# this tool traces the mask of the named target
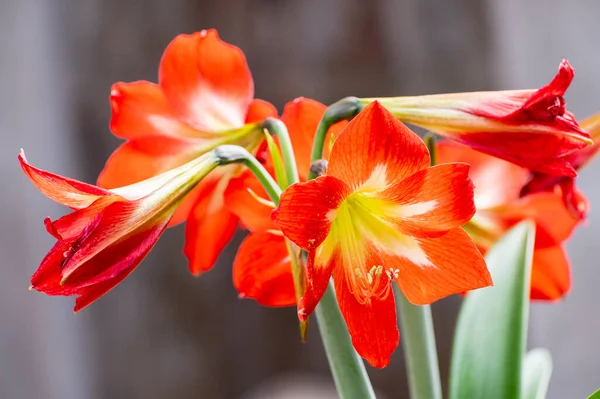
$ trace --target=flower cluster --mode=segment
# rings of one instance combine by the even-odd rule
[[[303,97],[286,104],[281,117],[269,102],[255,99],[251,73],[241,49],[221,41],[215,30],[177,36],[166,49],[159,66],[158,82],[115,83],[110,92],[111,132],[126,141],[112,154],[94,186],[32,167],[21,152],[19,159],[24,172],[43,194],[73,210],[57,221],[45,220],[46,229],[57,241],[32,277],[31,288],[49,295],[76,296],[76,312],[105,294],[137,268],[167,227],[186,222],[185,251],[191,273],[197,275],[210,270],[239,225],[250,231],[238,250],[233,266],[233,282],[241,297],[252,298],[264,306],[297,306],[300,322],[309,319],[333,279],[338,304],[357,352],[376,368],[386,366],[399,341],[393,283],[412,304],[425,305],[455,294],[493,285],[483,255],[510,227],[527,218],[534,221],[537,228],[531,285],[531,299],[558,300],[570,290],[570,268],[563,244],[588,213],[587,199],[575,188],[576,172],[599,151],[592,139],[600,136],[600,115],[578,123],[567,109],[563,96],[574,76],[569,62],[563,61],[555,78],[539,90],[524,90],[446,94],[409,97],[353,99],[353,112],[335,115],[335,109]],[[429,147],[403,123],[415,124],[441,136],[446,140]],[[247,168],[227,154],[233,145],[245,150],[254,168]],[[284,124],[284,137],[270,128],[277,119]],[[291,171],[292,180],[283,177],[282,170]]]

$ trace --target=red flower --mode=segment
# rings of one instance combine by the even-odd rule
[[[50,295],[77,296],[74,311],[81,310],[113,288],[135,269],[152,248],[166,227],[181,201],[203,177],[217,166],[217,159],[211,152],[177,168],[135,184],[110,190],[104,189],[64,177],[33,167],[27,163],[23,153],[18,156],[24,172],[43,194],[56,201],[72,208],[73,212],[55,221],[45,220],[46,230],[58,241],[43,260],[31,280],[32,288]]]
[[[569,262],[562,244],[569,237],[579,220],[570,213],[563,203],[560,195],[552,192],[538,193],[519,198],[519,191],[528,178],[528,171],[511,163],[477,152],[467,147],[449,142],[444,142],[437,145],[438,162],[465,162],[471,165],[470,175],[475,185],[475,203],[477,210],[475,215],[465,227],[483,254],[510,228],[524,219],[532,219],[536,225],[536,234],[533,259],[531,286],[531,298],[539,300],[557,300],[568,292],[571,287]]]
[[[243,225],[252,232],[242,243],[236,256],[233,267],[233,280],[240,297],[256,299],[259,304],[266,306],[288,306],[297,304],[291,271],[291,256],[297,257],[297,262],[301,261],[294,245],[288,248],[282,233],[271,222],[270,215],[275,206],[267,200],[266,193],[258,181],[251,173],[247,172],[242,176],[232,180],[227,189],[225,197],[228,209],[239,217]],[[310,99],[298,98],[286,105],[281,119],[287,127],[295,153],[297,166],[301,180],[305,181],[309,171],[312,146],[317,126],[326,109],[325,105]],[[327,143],[337,136],[346,122],[342,122],[333,126],[328,134]],[[327,158],[329,150],[323,155]],[[290,255],[290,250],[297,253]]]
[[[333,144],[327,174],[305,183],[294,184],[283,192],[279,206],[272,214],[272,220],[288,239],[309,252],[307,268],[307,289],[298,306],[299,317],[303,321],[313,312],[333,274],[339,304],[357,352],[377,368],[386,366],[399,338],[391,282],[396,281],[410,302],[417,304],[428,304],[448,295],[491,285],[491,279],[481,255],[467,234],[459,227],[467,222],[475,212],[472,184],[468,176],[468,164],[445,164],[430,168],[428,151],[423,142],[376,101],[367,107],[351,121]]]
[[[550,175],[538,172],[533,172],[530,179],[520,192],[522,196],[544,191],[551,192],[555,191],[561,193],[566,207],[577,217],[582,220],[585,219],[589,210],[589,204],[583,195],[575,188],[575,177],[563,177]],[[594,140],[594,144],[565,156],[565,160],[573,166],[575,170],[579,170],[588,164],[596,155],[600,149],[600,113],[581,121],[581,127],[588,131]]]
[[[277,114],[272,104],[253,98],[253,80],[244,55],[240,49],[220,40],[215,29],[189,35],[179,35],[167,47],[160,63],[158,84],[142,81],[130,83],[116,83],[111,90],[112,117],[110,126],[115,135],[127,140],[110,158],[98,180],[98,186],[109,188],[117,187],[137,182],[181,165],[221,144],[239,144],[253,152],[262,140],[262,132],[255,123]],[[187,219],[185,252],[190,261],[190,269],[195,274],[210,269],[224,247],[234,234],[238,220],[223,204],[223,194],[231,177],[236,175],[238,168],[221,168],[198,186],[183,202],[169,224],[174,225]]]
[[[380,101],[402,121],[420,126],[447,138],[469,146],[477,150],[532,170],[558,176],[576,177],[576,172],[565,156],[592,143],[590,135],[578,125],[573,115],[566,110],[566,104],[563,97],[574,76],[573,69],[565,59],[560,65],[558,73],[549,84],[537,90],[519,90],[461,93],[380,99]]]

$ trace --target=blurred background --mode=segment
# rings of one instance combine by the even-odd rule
[[[0,285],[0,399],[158,398],[275,399],[336,397],[319,336],[313,325],[308,345],[300,345],[294,309],[266,309],[251,301],[238,300],[231,281],[231,264],[236,246],[245,233],[240,232],[214,270],[198,278],[190,277],[183,254],[183,228],[170,229],[135,273],[94,305],[74,317],[72,299],[50,298],[27,290],[29,278],[54,240],[43,229],[42,218],[61,216],[66,210],[44,198],[21,173],[15,156],[22,146],[34,165],[92,183],[119,142],[108,130],[110,114],[108,95],[113,81],[157,80],[157,68],[163,49],[175,35],[216,27],[224,40],[243,48],[253,73],[257,95],[279,106],[299,95],[329,103],[348,95],[365,96],[408,95],[440,92],[539,87],[553,78],[561,58],[568,58],[576,69],[576,80],[567,95],[568,106],[580,119],[600,110],[600,53],[598,49],[600,3],[596,0],[569,2],[554,0],[369,0],[71,0],[0,0],[0,181],[4,187],[0,200],[0,247],[2,258]],[[533,304],[529,346],[550,348],[555,363],[549,398],[584,398],[600,385],[600,363],[598,298],[600,246],[596,240],[600,231],[600,187],[593,176],[600,172],[599,159],[581,173],[578,182],[593,206],[588,222],[568,243],[573,269],[573,292],[559,304]],[[368,369],[379,398],[407,398],[401,347],[385,370]],[[459,298],[448,298],[433,305],[442,371],[446,380],[451,341]]]

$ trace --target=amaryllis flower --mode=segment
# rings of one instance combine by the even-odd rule
[[[211,171],[217,166],[217,157],[211,152],[181,166],[146,180],[131,185],[108,190],[54,174],[34,167],[28,164],[23,153],[18,155],[23,171],[44,195],[73,209],[72,213],[54,221],[47,218],[45,222],[47,231],[58,240],[43,260],[31,279],[32,289],[51,295],[77,296],[74,311],[81,310],[113,288],[134,270],[153,247],[171,219],[177,207],[188,193]]]
[[[276,114],[275,108],[265,101],[253,99],[254,89],[252,77],[244,55],[239,48],[221,41],[215,29],[187,35],[178,35],[167,47],[160,62],[158,84],[145,81],[129,83],[117,83],[112,87],[110,99],[112,107],[111,129],[116,136],[127,140],[110,158],[98,180],[98,186],[112,188],[137,182],[181,165],[221,144],[238,144],[251,151],[256,150],[264,134],[256,123]],[[223,194],[231,177],[236,175],[237,167],[221,168],[198,186],[183,202],[169,224],[177,224],[187,219],[185,252],[189,259],[191,270],[195,275],[210,268],[235,231],[239,219],[224,207]]]
[[[275,206],[268,198],[264,190],[252,173],[246,172],[241,176],[232,180],[225,193],[227,208],[239,217],[243,226],[250,230],[251,234],[244,239],[236,255],[233,267],[233,282],[241,297],[254,299],[260,304],[266,306],[288,306],[297,304],[291,266],[292,257],[301,262],[298,249],[295,245],[289,245],[280,230],[272,224],[270,215]],[[326,109],[325,105],[307,98],[298,98],[286,105],[281,118],[288,130],[295,154],[300,180],[305,181],[309,171],[312,146],[317,126]],[[338,135],[347,122],[341,122],[331,127],[326,140],[327,144]],[[325,159],[328,159],[329,145],[326,145]]]
[[[314,180],[292,185],[283,192],[279,206],[272,214],[272,220],[285,236],[308,252],[307,275],[307,290],[298,305],[299,318],[304,321],[313,312],[333,275],[337,298],[356,350],[375,367],[385,367],[399,340],[394,299],[391,284],[395,280],[409,301],[419,305],[428,304],[448,295],[491,285],[491,279],[482,256],[467,233],[459,227],[469,221],[475,212],[472,183],[468,176],[469,165],[459,163],[429,167],[430,159],[426,146],[420,139],[376,101],[353,119],[334,142],[326,174]]]
[[[463,227],[468,231],[480,250],[484,253],[514,225],[525,219],[530,219],[536,223],[536,234],[534,248],[531,284],[531,298],[538,300],[555,300],[561,298],[569,291],[571,285],[570,267],[563,244],[580,221],[565,206],[559,193],[546,192],[529,195],[520,198],[519,193],[528,176],[527,170],[510,163],[473,150],[465,146],[449,142],[444,142],[437,145],[437,158],[439,162],[465,162],[471,165],[470,175],[475,185],[475,203],[477,210],[470,222]]]
[[[566,104],[563,96],[575,75],[568,61],[563,60],[555,77],[549,84],[539,89],[459,93],[378,99],[402,121],[423,127],[431,131],[480,151],[508,161],[532,170],[554,175],[575,177],[576,173],[573,167],[564,156],[584,147],[592,142],[588,133],[579,126],[572,113],[566,110]]]
[[[562,196],[566,207],[576,216],[582,220],[586,218],[589,208],[588,202],[582,194],[576,189],[574,177],[567,177],[555,176],[538,172],[533,172],[530,179],[520,192],[522,196],[538,192],[551,191],[559,192]],[[565,156],[565,160],[572,165],[574,169],[578,171],[589,163],[596,155],[600,149],[600,113],[586,119],[581,122],[581,127],[588,131],[594,141],[594,144]]]

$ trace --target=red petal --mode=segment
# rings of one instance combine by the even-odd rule
[[[571,285],[571,274],[569,262],[563,248],[559,245],[545,248],[535,248],[533,259],[531,282],[531,299],[540,300],[556,300],[561,298],[569,292]]]
[[[310,315],[312,314],[327,288],[332,274],[335,269],[343,267],[339,254],[335,250],[331,256],[323,263],[315,256],[318,250],[309,252],[306,270],[306,276],[307,284],[305,292],[303,296],[298,303],[298,314],[300,321],[307,321]]]
[[[277,109],[270,103],[264,100],[258,99],[254,99],[250,104],[246,116],[245,123],[259,123],[263,121],[269,117],[277,117]]]
[[[316,101],[306,98],[300,97],[286,104],[281,118],[287,127],[295,154],[296,162],[301,181],[306,180],[310,168],[312,147],[317,127],[326,109],[326,106]],[[343,127],[347,125],[346,121],[333,125],[330,129],[325,140],[324,153],[324,159],[328,159],[330,143],[340,134]]]
[[[244,54],[239,48],[221,41],[215,29],[187,35],[179,35],[172,41],[164,52],[159,71],[159,83],[172,107],[184,122],[202,131],[215,131],[230,130],[244,125],[249,105],[253,97],[253,81]]]
[[[492,280],[482,256],[467,233],[460,228],[453,229],[442,237],[430,239],[417,239],[421,249],[430,261],[431,265],[416,265],[405,258],[391,257],[382,253],[383,264],[400,270],[397,281],[407,299],[415,305],[422,305],[429,304],[447,296],[492,285]]]
[[[111,196],[113,194],[101,188],[39,169],[28,164],[22,151],[18,157],[19,161],[24,172],[36,187],[47,197],[57,202],[75,209],[85,208],[102,196]]]
[[[311,251],[319,246],[328,235],[332,220],[330,212],[335,210],[350,193],[350,188],[342,181],[330,176],[323,176],[310,181],[291,185],[282,193],[279,206],[271,214],[272,221],[284,234],[288,238],[304,250]]]
[[[399,340],[394,297],[391,292],[385,299],[373,299],[365,304],[360,304],[348,288],[344,277],[342,268],[336,268],[334,278],[336,294],[341,312],[346,322],[354,347],[360,356],[366,359],[372,367],[385,368],[389,363],[391,355],[398,345]]]
[[[380,194],[380,198],[392,201],[398,205],[399,212],[404,215],[398,219],[399,228],[409,235],[423,237],[443,235],[449,230],[460,226],[468,222],[475,213],[475,206],[473,202],[473,185],[469,177],[469,165],[461,163],[453,163],[451,164],[443,164],[425,169],[390,187]]]
[[[289,254],[283,237],[269,232],[252,233],[243,241],[238,250],[233,266],[233,282],[241,297],[255,299],[261,306],[290,306],[296,304],[296,298]]]
[[[235,233],[238,223],[238,218],[225,207],[223,202],[224,180],[219,180],[211,191],[206,187],[206,195],[200,195],[187,220],[185,233],[186,237],[184,252],[189,261],[190,270],[195,276],[212,268],[218,257]]]
[[[131,83],[124,83],[120,82],[113,85],[111,89],[110,99],[112,110],[112,116],[110,124],[110,128],[115,135],[122,138],[131,139],[147,136],[156,135],[191,137],[198,136],[202,134],[181,121],[172,109],[160,87],[156,84],[144,81],[138,81]]]
[[[245,172],[242,176],[232,179],[225,191],[224,198],[225,204],[230,211],[240,218],[242,225],[251,231],[262,231],[274,228],[269,216],[274,208],[260,202],[247,190],[252,190],[255,194],[266,201],[270,201],[263,187],[253,174],[249,172]]]
[[[428,151],[423,141],[376,101],[367,106],[346,127],[334,143],[329,162],[327,174],[338,178],[354,188],[358,188],[370,179],[375,179],[375,184],[394,184],[429,166],[430,161]]]
[[[522,186],[526,183],[529,176],[529,171],[521,167],[453,142],[446,141],[436,144],[437,163],[463,162],[471,165],[469,174],[475,186],[475,203],[478,209],[483,209],[506,203],[519,197]]]

